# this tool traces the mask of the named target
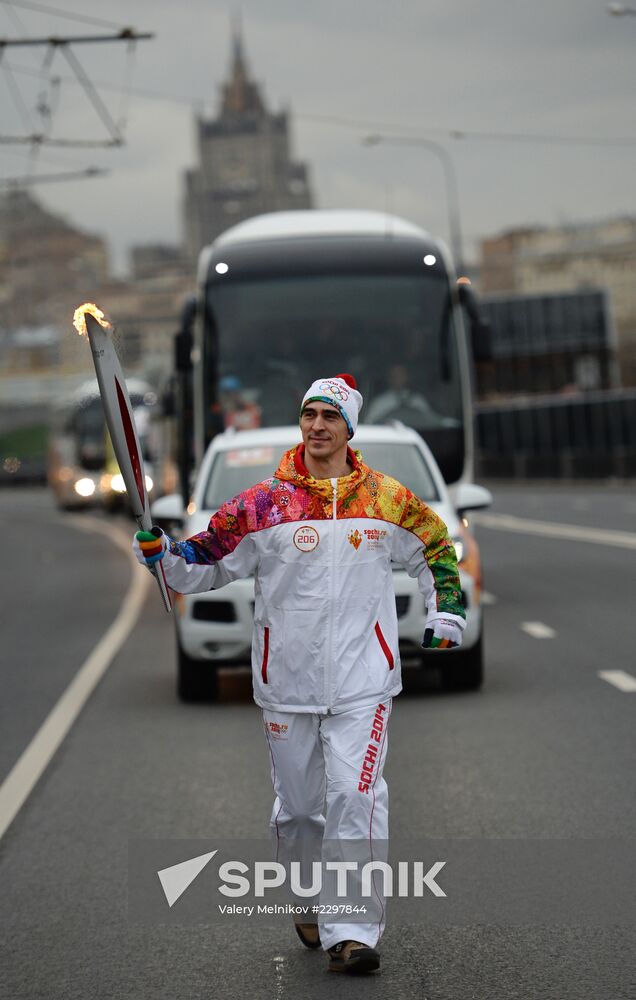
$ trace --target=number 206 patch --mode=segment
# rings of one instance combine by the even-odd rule
[[[313,526],[307,525],[302,525],[295,530],[293,537],[293,541],[296,548],[303,552],[309,552],[314,550],[318,545],[320,540],[318,532]]]

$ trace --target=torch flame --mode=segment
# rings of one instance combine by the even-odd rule
[[[73,320],[73,324],[79,335],[87,335],[85,317],[85,313],[89,313],[106,329],[111,329],[112,326],[101,309],[95,303],[84,303],[75,310]]]

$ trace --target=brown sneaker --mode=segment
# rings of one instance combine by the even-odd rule
[[[299,937],[305,947],[312,949],[316,949],[321,947],[319,932],[319,927],[317,923],[302,922],[298,923],[294,921],[294,926]]]
[[[355,975],[376,972],[380,966],[380,956],[376,950],[359,942],[349,940],[340,942],[328,950],[329,960],[329,971],[342,972]]]

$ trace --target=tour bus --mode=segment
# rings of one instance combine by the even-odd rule
[[[188,304],[176,352],[176,365],[181,388],[181,478],[184,500],[193,465],[200,466],[208,443],[221,430],[296,424],[304,391],[320,375],[353,372],[365,401],[360,422],[380,424],[396,422],[415,428],[428,443],[450,488],[473,477],[473,441],[471,395],[471,352],[483,358],[487,339],[466,279],[457,280],[445,245],[415,225],[391,215],[369,211],[316,210],[268,213],[236,224],[200,253],[196,300]],[[462,312],[470,319],[466,337]]]
[[[91,506],[103,506],[113,510],[125,505],[125,487],[106,428],[102,401],[96,380],[89,380],[57,402],[52,413],[47,460],[47,481],[54,494],[59,508],[68,510]],[[148,383],[138,378],[127,378],[127,385],[145,462],[147,487],[149,492],[154,488],[152,463],[153,457],[151,414],[157,403],[156,395]]]

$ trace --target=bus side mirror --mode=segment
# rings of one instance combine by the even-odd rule
[[[175,376],[171,375],[167,380],[163,388],[160,399],[161,415],[165,418],[171,418],[176,416],[175,381]]]
[[[174,345],[175,352],[174,357],[176,372],[189,372],[192,368],[192,362],[191,355],[193,343],[193,332],[196,315],[197,303],[196,296],[189,296],[185,302],[181,314],[179,330],[175,336]]]
[[[475,361],[489,361],[493,359],[492,342],[492,332],[490,324],[481,313],[477,297],[470,285],[464,283],[457,285],[459,302],[467,317],[469,328],[472,354]]]
[[[176,372],[189,372],[192,368],[191,352],[193,342],[191,329],[181,329],[175,336],[174,343],[175,355],[174,353],[175,366]]]

